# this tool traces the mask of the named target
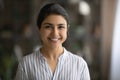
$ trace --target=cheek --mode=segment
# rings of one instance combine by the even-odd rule
[[[45,33],[44,35],[43,31],[40,31],[40,38],[43,39],[44,39]]]
[[[66,40],[67,36],[67,31],[63,32],[63,36]]]
[[[48,37],[49,33],[50,32],[43,31],[39,33],[41,34],[40,35],[41,39],[46,39]]]
[[[45,35],[46,34],[40,33],[41,40],[42,39],[44,39]]]

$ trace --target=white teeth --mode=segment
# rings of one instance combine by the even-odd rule
[[[57,41],[58,39],[58,38],[56,39],[52,39],[50,40]]]

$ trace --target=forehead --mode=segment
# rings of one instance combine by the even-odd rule
[[[66,19],[62,16],[60,15],[52,14],[48,16],[43,20],[42,24],[43,23],[49,23],[53,24],[51,23],[56,24],[60,24],[58,23],[63,24],[67,24],[67,23]]]

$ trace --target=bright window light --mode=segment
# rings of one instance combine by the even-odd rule
[[[83,1],[80,1],[79,4],[79,10],[80,14],[85,15],[86,16],[90,14],[90,7],[87,2]]]

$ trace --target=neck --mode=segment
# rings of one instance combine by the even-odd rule
[[[62,46],[54,48],[50,49],[52,48],[47,48],[43,46],[41,49],[41,51],[44,57],[50,60],[57,60],[59,56],[63,53],[63,47]]]

